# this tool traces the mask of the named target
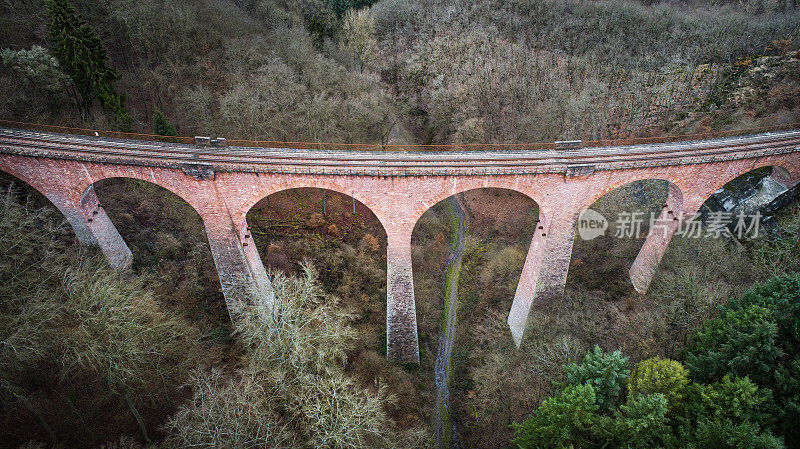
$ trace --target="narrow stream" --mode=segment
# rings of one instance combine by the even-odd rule
[[[459,447],[457,435],[456,423],[451,413],[449,389],[450,365],[455,332],[458,295],[458,283],[463,256],[463,245],[466,229],[466,222],[465,215],[457,196],[451,196],[448,200],[448,209],[451,219],[451,245],[445,268],[445,314],[442,331],[439,338],[435,365],[436,403],[435,420],[436,434],[436,448],[442,449],[449,439],[449,448],[454,449]],[[445,423],[449,423],[450,435],[444,434],[447,428]]]

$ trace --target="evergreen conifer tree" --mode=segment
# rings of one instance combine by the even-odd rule
[[[166,116],[157,108],[155,108],[154,117],[154,134],[162,136],[177,136],[177,132],[174,126],[170,124]]]
[[[85,115],[95,99],[98,99],[102,107],[112,113],[121,126],[128,127],[130,123],[130,118],[126,109],[124,95],[117,92],[113,84],[121,78],[114,68],[107,66],[108,55],[105,47],[92,28],[77,13],[73,5],[67,0],[45,0],[50,18],[48,25],[53,54],[58,60],[61,67],[71,78],[80,97],[79,106]]]

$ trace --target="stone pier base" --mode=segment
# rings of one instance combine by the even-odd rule
[[[410,236],[402,241],[398,241],[390,235],[388,240],[387,265],[387,359],[401,363],[419,363],[419,350],[412,270]]]
[[[678,187],[669,183],[667,199],[659,215],[629,271],[631,281],[636,291],[642,294],[646,293],[669,243],[678,228],[681,219],[688,220],[696,210],[688,211],[683,211],[683,197]]]
[[[519,347],[522,340],[530,311],[535,302],[543,305],[549,299],[562,295],[566,282],[575,234],[575,227],[578,216],[575,212],[555,214],[550,218],[542,216],[532,238],[531,245],[527,255],[521,278],[516,290],[514,300],[507,320],[515,343]]]

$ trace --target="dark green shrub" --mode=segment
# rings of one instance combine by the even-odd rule
[[[85,115],[95,99],[99,100],[102,107],[112,113],[117,122],[124,128],[129,128],[131,120],[125,106],[125,96],[117,92],[114,85],[121,77],[115,69],[107,65],[108,59],[107,51],[103,43],[92,28],[78,14],[68,0],[45,0],[49,15],[48,31],[53,53],[62,69],[70,78],[81,98],[81,108]]]
[[[745,448],[762,449],[782,449],[786,446],[775,436],[767,432],[762,432],[755,424],[747,423],[737,425],[728,420],[703,420],[698,425],[693,442],[685,447],[694,448],[737,449]]]
[[[682,422],[680,431],[682,442],[693,447],[710,447],[729,448],[752,447],[764,448],[783,447],[782,443],[769,430],[774,422],[772,400],[769,390],[761,389],[748,379],[726,375],[720,381],[708,385],[692,384],[687,390],[687,397],[682,416],[678,419]]]
[[[593,386],[599,407],[604,410],[608,410],[612,405],[618,401],[621,390],[630,372],[628,361],[628,357],[623,356],[620,350],[609,353],[603,351],[599,346],[595,346],[593,351],[588,351],[580,365],[573,362],[565,367],[567,382],[571,385],[589,384]]]
[[[153,120],[154,122],[154,134],[162,136],[178,136],[177,132],[174,126],[169,122],[167,118],[159,108],[155,108]]]
[[[343,17],[348,10],[353,9],[359,9],[365,7],[371,6],[377,2],[377,0],[329,0],[330,4],[337,16],[339,18]]]
[[[521,448],[576,447],[587,447],[595,438],[593,432],[599,418],[596,413],[599,408],[596,401],[595,388],[591,385],[586,383],[577,385],[570,385],[552,397],[545,400],[540,408],[535,411],[521,424],[512,424],[517,434],[512,442]]]
[[[777,363],[783,353],[777,340],[778,333],[773,311],[762,306],[753,304],[745,308],[735,309],[724,309],[718,318],[707,321],[696,334],[692,345],[686,355],[686,364],[695,379],[702,382],[717,381],[730,372],[740,376],[747,376],[760,384],[769,383]]]
[[[704,382],[721,380],[728,373],[740,377],[748,377],[751,381],[771,394],[776,402],[777,433],[784,434],[788,446],[800,445],[800,432],[795,424],[800,421],[800,337],[800,275],[795,274],[774,278],[763,284],[757,285],[740,297],[731,299],[720,309],[720,316],[707,322],[696,335],[686,354],[686,365],[694,379]]]
[[[581,365],[571,364],[567,368],[572,378],[565,388],[549,398],[521,424],[512,424],[517,436],[511,441],[521,448],[727,448],[784,448],[782,440],[774,434],[776,411],[770,389],[761,388],[749,379],[726,374],[719,381],[708,384],[688,383],[685,369],[676,361],[653,358],[639,363],[628,380],[629,390],[626,402],[620,405],[609,403],[604,410],[598,400],[597,387],[614,392],[615,379],[623,378],[627,361],[619,352],[604,353],[598,347],[589,352]],[[645,395],[640,391],[655,391]],[[674,398],[670,404],[667,394]]]
[[[725,307],[727,309],[737,309],[746,307],[750,305],[758,305],[772,310],[775,314],[774,318],[778,328],[778,340],[781,346],[789,355],[794,356],[800,352],[800,274],[772,278],[766,283],[756,285],[739,298],[731,298]]]
[[[667,398],[661,393],[653,394],[638,394],[631,396],[626,404],[622,405],[616,413],[615,420],[610,428],[613,447],[628,448],[652,448],[662,446],[664,441],[671,441],[671,432],[668,426],[667,412],[668,408]]]

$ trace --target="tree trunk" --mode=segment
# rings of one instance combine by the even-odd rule
[[[147,432],[146,427],[141,416],[138,412],[129,395],[128,392],[125,392],[124,397],[140,429],[142,436],[143,440],[146,444],[150,444],[152,442],[149,437]]]
[[[57,445],[57,439],[55,434],[51,427],[44,419],[38,411],[31,405],[29,403],[27,399],[22,399],[22,403],[37,420],[41,425],[50,438],[51,442],[55,448]]]

